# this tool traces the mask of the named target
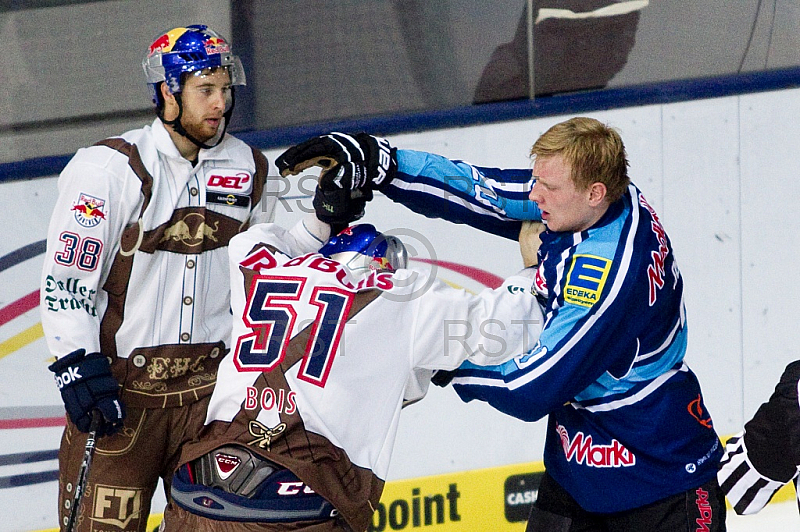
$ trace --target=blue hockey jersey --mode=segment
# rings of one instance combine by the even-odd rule
[[[635,508],[698,486],[715,477],[722,447],[705,406],[697,378],[683,361],[688,341],[682,281],[668,237],[656,213],[633,184],[627,191],[591,229],[578,233],[543,232],[541,239],[538,287],[545,310],[545,324],[537,346],[503,365],[482,367],[464,363],[451,382],[463,401],[482,400],[516,418],[533,422],[549,414],[544,460],[548,473],[589,512],[610,513]],[[516,240],[522,219],[539,219],[540,211],[527,197],[531,187],[531,170],[503,170],[482,168],[422,152],[398,150],[398,175],[384,191],[387,196],[422,214],[465,224]]]

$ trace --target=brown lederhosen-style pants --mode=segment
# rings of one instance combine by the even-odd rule
[[[123,429],[116,434],[98,439],[96,448],[76,521],[75,532],[145,532],[151,503],[159,478],[164,480],[168,498],[170,483],[180,455],[181,446],[195,437],[203,425],[210,395],[188,405],[180,407],[148,409],[128,407]],[[83,458],[87,434],[80,433],[69,421],[63,435],[59,455],[59,526],[64,528],[74,496],[75,484]]]

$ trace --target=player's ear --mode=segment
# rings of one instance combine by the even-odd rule
[[[166,83],[161,83],[158,88],[163,102],[164,102],[164,117],[168,120],[172,120],[177,116],[178,110],[178,104],[175,97],[168,87]]]
[[[591,184],[589,188],[588,193],[589,204],[593,207],[600,205],[603,202],[607,195],[607,190],[606,185],[600,182],[596,182]]]

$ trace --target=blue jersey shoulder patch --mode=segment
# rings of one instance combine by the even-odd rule
[[[610,271],[612,261],[602,257],[584,254],[574,256],[567,278],[564,290],[564,299],[566,303],[570,303],[585,307],[592,307],[599,299],[604,287]]]

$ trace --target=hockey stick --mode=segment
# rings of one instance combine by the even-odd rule
[[[102,420],[102,414],[97,410],[93,410],[90,429],[85,446],[84,457],[79,472],[69,516],[64,532],[73,532],[78,510],[86,485],[88,473],[96,446],[96,434]]]

